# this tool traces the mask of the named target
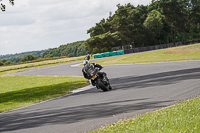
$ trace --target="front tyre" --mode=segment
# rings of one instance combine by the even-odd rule
[[[106,91],[110,90],[109,89],[109,86],[104,85],[100,78],[98,78],[96,82],[97,82],[97,84],[101,90]]]

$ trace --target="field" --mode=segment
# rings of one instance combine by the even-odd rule
[[[154,51],[147,52],[134,54],[129,55],[125,56],[111,58],[98,61],[94,62],[103,65],[123,64],[127,64],[144,63],[163,62],[182,61],[196,60],[200,60],[200,44],[195,44],[193,45],[183,46],[166,49]]]

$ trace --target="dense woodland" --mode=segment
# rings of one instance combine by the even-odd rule
[[[8,64],[23,62],[35,59],[41,58],[43,54],[46,50],[40,50],[42,51],[37,51],[25,52],[13,54],[4,55],[0,55],[0,66],[3,65],[10,65]]]
[[[167,43],[184,41],[188,40],[199,39],[200,37],[200,0],[152,0],[151,4],[146,6],[140,5],[136,7],[130,4],[122,5],[118,4],[117,6],[118,8],[113,15],[110,11],[110,16],[106,19],[103,19],[93,27],[88,30],[87,33],[90,34],[90,38],[86,42],[86,49],[94,52],[92,53],[109,51],[113,47],[127,45],[134,43],[135,47],[139,47],[148,46]]]
[[[43,56],[44,58],[49,57],[57,57],[64,56],[71,57],[75,57],[88,54],[89,53],[91,52],[85,50],[84,47],[84,41],[78,41],[76,42],[70,43],[66,45],[61,45],[60,47],[51,49],[44,52]]]

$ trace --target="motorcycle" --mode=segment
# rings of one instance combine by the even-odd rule
[[[97,89],[102,89],[100,90],[107,91],[112,89],[112,87],[110,85],[109,80],[106,75],[106,77],[105,78],[103,78],[98,74],[99,70],[97,69],[96,68],[91,78],[92,83],[93,82]]]
[[[110,85],[109,78],[108,80],[107,76],[103,77],[98,68],[94,68],[94,65],[93,65],[89,63],[84,66],[85,68],[86,73],[87,71],[88,77],[90,77],[91,81],[91,83],[94,85],[92,86],[96,86],[97,89],[102,89],[100,90],[107,91],[112,89],[112,87]],[[87,59],[88,61],[88,58]]]

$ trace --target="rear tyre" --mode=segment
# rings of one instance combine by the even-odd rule
[[[109,86],[105,86],[99,77],[97,80],[97,84],[99,87],[100,88],[102,89],[100,90],[107,91],[109,90]]]

